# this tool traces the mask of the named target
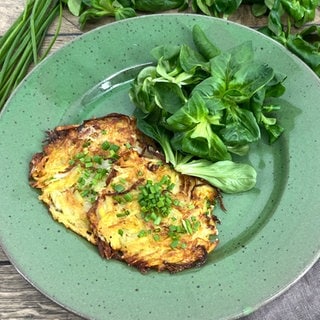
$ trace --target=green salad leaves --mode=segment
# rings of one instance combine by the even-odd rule
[[[306,63],[320,77],[320,52],[319,48],[320,32],[320,27],[314,24],[310,26],[306,24],[315,19],[316,11],[320,4],[320,0],[208,0],[160,0],[156,1],[152,0],[62,0],[73,14],[79,17],[79,21],[82,29],[88,21],[101,18],[105,16],[109,16],[113,17],[117,20],[129,18],[136,16],[137,12],[148,12],[155,13],[173,9],[181,11],[188,9],[192,12],[222,18],[228,18],[239,9],[242,5],[250,5],[252,14],[256,17],[267,16],[267,24],[258,30],[280,43]],[[291,32],[291,24],[300,29],[299,32]]]
[[[246,42],[223,53],[210,41],[199,26],[195,25],[192,31],[195,48],[187,45],[165,45],[154,48],[151,53],[157,61],[157,65],[147,67],[138,74],[130,90],[130,97],[136,107],[135,112],[139,129],[157,141],[163,149],[166,159],[179,172],[203,178],[227,193],[242,192],[250,189],[256,184],[256,171],[248,164],[232,162],[234,155],[243,156],[248,153],[250,145],[261,138],[261,130],[266,130],[271,144],[282,134],[283,129],[272,114],[281,107],[267,102],[269,97],[280,97],[285,91],[284,83],[285,76],[276,72],[267,64],[256,60],[251,42]]]

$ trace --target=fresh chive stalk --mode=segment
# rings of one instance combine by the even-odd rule
[[[0,111],[13,91],[26,75],[32,64],[36,64],[44,58],[48,53],[56,39],[61,26],[62,14],[62,1],[56,0],[49,1],[37,0],[27,0],[25,6],[24,10],[3,36],[0,39]],[[57,28],[48,49],[40,56],[40,48],[47,31],[49,27],[57,16],[59,16],[59,20]]]

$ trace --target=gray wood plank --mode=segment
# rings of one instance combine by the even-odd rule
[[[0,264],[6,261],[8,261],[8,259],[2,249],[0,245]]]
[[[51,319],[68,320],[66,319],[80,320],[81,318],[69,312],[53,302],[32,287],[15,269],[12,265],[6,265],[0,264],[0,320],[8,319],[12,320],[17,319],[25,319],[29,318],[34,319]]]

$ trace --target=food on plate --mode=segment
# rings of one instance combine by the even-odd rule
[[[152,140],[143,135],[136,129],[135,120],[125,115],[110,114],[105,117],[86,121],[80,125],[60,126],[48,132],[47,143],[41,152],[34,155],[30,164],[30,183],[32,187],[40,189],[41,193],[39,197],[48,207],[54,219],[63,224],[68,228],[82,236],[92,243],[96,242],[86,214],[96,199],[100,190],[104,187],[113,162],[117,160],[130,146],[140,153],[144,152],[144,148],[153,144]]]
[[[189,268],[202,265],[206,261],[207,255],[217,246],[215,218],[212,213],[214,201],[217,195],[217,190],[206,182],[200,179],[178,173],[160,159],[140,156],[135,150],[128,150],[113,166],[108,185],[103,188],[97,200],[89,213],[89,217],[96,235],[99,250],[104,257],[122,260],[128,264],[136,267],[142,272],[152,268],[160,271],[167,270],[171,272],[176,272]]]
[[[150,269],[175,272],[204,264],[207,256],[217,245],[217,230],[213,207],[220,190],[227,193],[243,192],[252,189],[256,183],[256,171],[249,163],[233,162],[233,156],[241,157],[248,154],[251,144],[261,140],[263,129],[271,144],[278,139],[284,130],[272,114],[281,108],[270,99],[280,97],[285,91],[284,83],[286,76],[274,71],[271,66],[255,59],[252,42],[246,42],[223,53],[210,41],[200,26],[195,25],[191,31],[195,48],[185,45],[163,45],[152,49],[152,55],[157,61],[156,66],[149,65],[142,69],[136,77],[128,94],[135,107],[132,117],[115,113],[98,119],[87,120],[83,124],[59,127],[48,133],[48,140],[43,152],[35,154],[30,163],[30,178],[32,186],[41,190],[40,199],[48,206],[53,218],[97,246],[101,255],[108,259],[118,259],[145,272]]]
[[[164,155],[158,151],[154,141],[137,130],[135,118],[119,114],[111,114],[101,118],[88,120],[82,124],[58,127],[49,132],[43,151],[35,154],[30,163],[30,185],[40,190],[39,199],[46,204],[53,218],[97,246],[102,256],[108,259],[112,258],[121,260],[143,272],[152,269],[159,271],[179,272],[185,269],[202,265],[206,261],[207,255],[218,245],[216,219],[213,213],[213,207],[218,193],[217,189],[202,179],[181,174],[164,161]]]

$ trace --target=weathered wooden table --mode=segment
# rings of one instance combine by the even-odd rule
[[[76,320],[81,318],[67,311],[44,296],[31,286],[16,270],[0,247],[0,319],[57,319],[61,320],[68,319]],[[276,299],[249,316],[242,319],[245,320],[320,320],[320,262],[318,261],[309,272],[286,292]],[[102,24],[113,22],[111,17],[87,26],[85,30],[80,30],[77,18],[65,11],[63,15],[63,24],[58,38],[52,50],[55,51],[65,44],[82,34]],[[23,0],[1,0],[0,5],[0,36],[4,33],[23,10],[25,1]],[[264,25],[266,21],[263,19],[256,19],[252,16],[248,7],[244,7],[231,17],[230,20],[255,28]],[[49,30],[44,43],[45,48],[52,38],[55,26],[53,25]],[[314,23],[320,24],[320,10],[318,10]]]

